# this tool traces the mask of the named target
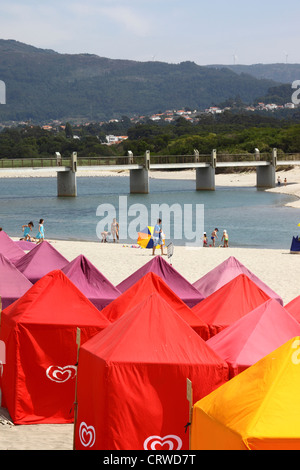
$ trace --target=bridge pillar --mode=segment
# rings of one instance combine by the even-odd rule
[[[77,153],[73,152],[71,159],[71,167],[69,171],[57,172],[57,193],[58,197],[77,197],[77,181],[76,177],[77,167]]]
[[[257,182],[256,186],[259,188],[274,188],[275,186],[275,177],[277,161],[277,149],[273,149],[272,156],[272,161],[270,165],[264,166],[258,166],[256,170],[257,174]]]
[[[196,168],[196,190],[207,190],[214,191],[215,189],[215,179],[216,157],[216,150],[213,150],[211,156],[211,161],[210,166],[201,168]]]
[[[132,170],[130,170],[130,193],[135,193],[148,194],[149,192],[149,179],[150,157],[150,152],[146,151],[145,155],[144,164],[144,168],[140,169]]]

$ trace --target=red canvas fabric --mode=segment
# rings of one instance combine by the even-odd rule
[[[32,284],[4,255],[0,253],[0,295],[1,299],[2,309],[4,309],[22,296],[31,286],[32,288]]]
[[[270,299],[208,340],[207,343],[220,357],[228,363],[229,367],[229,373],[231,378],[243,371],[294,337],[300,335],[300,324],[274,299]]]
[[[171,289],[158,275],[152,272],[148,272],[131,287],[122,294],[115,300],[102,310],[102,312],[111,322],[115,321],[134,307],[142,300],[147,297],[152,293],[158,293],[181,317],[184,320],[206,341],[209,337],[209,330],[207,324],[196,315],[192,311]]]
[[[238,260],[232,256],[210,271],[194,283],[193,284],[201,293],[205,297],[207,297],[240,274],[245,274],[260,288],[271,298],[276,299],[283,306],[283,302],[280,296],[275,292]]]
[[[152,272],[160,276],[179,298],[183,300],[189,307],[192,307],[200,302],[204,297],[199,291],[178,272],[166,261],[164,260],[162,256],[155,256],[154,258],[117,285],[117,287],[120,292],[124,292],[134,284],[142,277],[149,272]]]
[[[61,270],[98,309],[101,310],[120,295],[120,291],[84,256],[80,255],[63,267]]]
[[[25,252],[7,235],[5,231],[1,230],[3,231],[0,231],[0,253],[2,254],[14,264],[19,260],[25,255]]]
[[[193,382],[194,400],[204,396],[228,380],[228,367],[159,295],[155,293],[146,298],[132,310],[83,345],[80,350],[78,369],[78,417],[75,428],[75,441],[76,449],[133,450],[145,449],[168,450],[173,444],[173,450],[188,449],[188,432],[184,431],[189,419],[189,413],[186,389],[187,377]]]
[[[1,382],[3,405],[7,407],[14,424],[57,423],[69,423],[73,421],[73,406],[75,394],[75,383],[77,352],[76,339],[77,327],[81,328],[81,338],[82,344],[87,340],[107,327],[110,323],[60,270],[56,270],[45,276],[35,284],[18,300],[2,312],[1,321],[0,340],[4,341],[6,348],[6,363],[3,367],[3,374]]]
[[[234,322],[271,298],[244,274],[241,274],[212,294],[191,310],[208,325],[211,337],[230,325]]]
[[[63,268],[69,261],[55,249],[51,244],[46,241],[44,241],[37,245],[30,251],[23,256],[19,261],[15,263],[16,266],[33,284],[43,277],[45,275],[54,270]]]
[[[300,321],[300,296],[298,296],[295,298],[287,304],[286,303],[285,308],[299,323]]]

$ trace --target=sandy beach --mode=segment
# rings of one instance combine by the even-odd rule
[[[298,279],[300,256],[290,254],[288,250],[230,248],[191,248],[175,245],[173,258],[167,260],[182,275],[192,283],[197,280],[230,256],[235,257],[270,287],[281,296],[285,304],[300,294]],[[115,285],[116,285],[152,258],[151,250],[146,250],[128,245],[108,243],[50,240],[54,247],[70,261],[80,254],[85,256]],[[73,425],[38,425],[14,426],[11,422],[7,410],[0,408],[0,450],[71,450],[73,443]],[[268,191],[277,191],[292,195],[299,199],[288,205],[300,208],[300,167],[286,172],[278,172],[276,176],[280,175],[282,181],[287,178],[287,186],[282,185]],[[216,184],[220,186],[254,186],[256,181],[256,173],[224,174],[216,176]],[[168,173],[156,172],[150,175],[154,178],[174,178],[190,179],[195,177],[193,170]],[[5,176],[1,170],[0,177]]]

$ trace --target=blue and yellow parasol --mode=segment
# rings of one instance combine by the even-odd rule
[[[138,232],[138,238],[137,243],[143,248],[148,249],[152,249],[153,247],[153,241],[152,234],[153,236],[154,227],[150,226],[148,226],[140,232]],[[163,246],[165,243],[165,239],[163,234]],[[160,248],[159,244],[155,249]]]

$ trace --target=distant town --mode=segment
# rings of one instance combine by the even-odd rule
[[[189,110],[185,109],[175,110],[167,110],[163,112],[150,115],[143,115],[131,117],[130,120],[133,125],[149,121],[165,123],[171,123],[175,121],[180,117],[183,118],[192,123],[198,123],[203,115],[214,115],[221,114],[227,111],[231,111],[234,109],[228,106],[224,107],[212,106],[204,110]],[[267,104],[260,102],[255,106],[243,106],[239,107],[239,111],[251,112],[255,112],[259,111],[264,112],[274,112],[285,109],[290,110],[296,109],[300,106],[290,102],[283,105],[279,105],[272,103]],[[55,132],[65,130],[65,123],[58,120],[54,120],[46,124],[41,125],[40,127],[45,130]],[[101,142],[105,145],[115,145],[120,143],[129,137],[125,135],[118,135],[108,134],[106,137],[106,142]],[[0,130],[9,127],[33,125],[31,122],[21,121],[22,122],[4,123],[0,123]],[[89,126],[91,122],[72,123],[72,127],[74,132],[73,139],[80,139],[80,135],[76,135],[76,128],[80,129],[84,126]],[[122,119],[115,119],[117,118],[106,121],[102,121],[98,123],[101,126],[105,124],[122,122]]]

